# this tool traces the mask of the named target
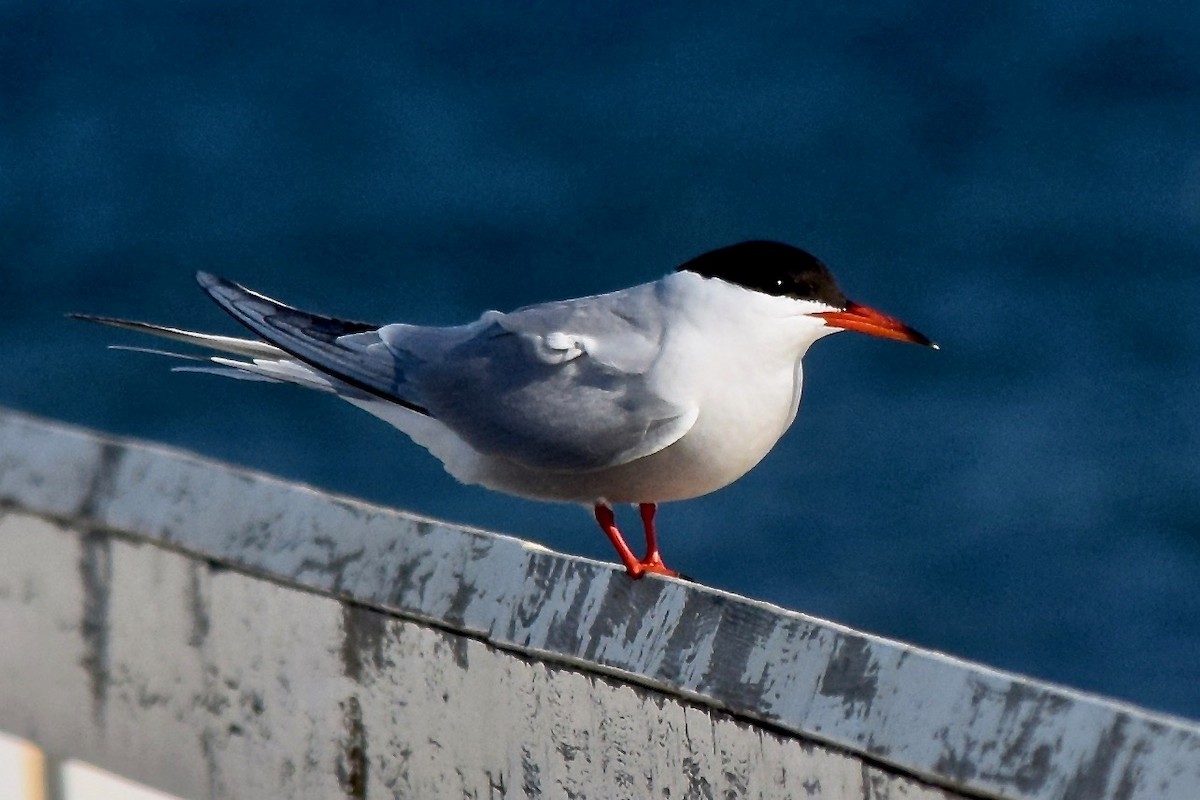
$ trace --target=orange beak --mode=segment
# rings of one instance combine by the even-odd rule
[[[897,319],[865,306],[850,301],[844,310],[827,312],[819,312],[812,315],[823,318],[829,326],[847,330],[851,330],[883,338],[913,343],[938,349],[938,345],[911,327]]]

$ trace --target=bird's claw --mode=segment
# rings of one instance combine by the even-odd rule
[[[667,576],[676,578],[681,577],[679,572],[666,567],[659,554],[655,553],[638,562],[634,562],[626,566],[626,572],[632,579],[637,580],[649,573]]]

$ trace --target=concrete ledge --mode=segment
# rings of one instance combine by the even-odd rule
[[[1200,726],[980,666],[704,587],[654,578],[632,583],[610,565],[553,553],[529,543],[356,502],[181,453],[0,412],[0,728],[36,741],[58,755],[72,755],[186,796],[519,796],[817,797],[1196,798],[1200,789]]]

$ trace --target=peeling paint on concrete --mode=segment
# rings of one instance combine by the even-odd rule
[[[191,620],[191,630],[188,643],[193,647],[198,648],[202,647],[209,631],[210,623],[207,608],[207,601],[205,596],[204,579],[209,569],[208,563],[196,561],[189,566],[188,604]]]
[[[344,736],[336,770],[338,780],[347,797],[357,800],[364,800],[367,796],[369,762],[366,735],[363,723],[362,709],[357,697],[351,696],[342,705],[343,714]]]
[[[540,769],[530,747],[526,746],[521,748],[521,758],[522,788],[527,798],[542,798],[542,789],[540,779]]]
[[[700,586],[654,578],[632,583],[610,565],[559,555],[518,540],[431,521],[314,491],[161,448],[119,442],[0,411],[0,549],[0,619],[54,655],[23,647],[0,649],[0,674],[29,687],[52,677],[64,701],[50,706],[59,726],[85,726],[55,744],[105,763],[137,770],[109,743],[136,740],[140,726],[190,725],[183,736],[151,738],[142,744],[170,766],[167,784],[218,795],[233,779],[287,796],[348,794],[367,784],[373,793],[420,795],[421,787],[455,785],[464,792],[596,796],[594,779],[648,796],[727,796],[730,792],[765,797],[974,797],[1193,800],[1200,777],[1200,729],[1194,724],[976,665]],[[0,696],[0,726],[46,738],[45,711],[24,704],[29,698]],[[250,751],[267,758],[287,731],[288,755],[247,774]],[[526,731],[515,749],[505,750],[497,732],[506,724]],[[323,768],[334,783],[314,790],[312,773]],[[233,585],[258,600],[231,606]],[[81,721],[66,698],[94,712]],[[32,524],[37,516],[55,520],[57,527]],[[154,643],[132,655],[130,642]],[[133,581],[114,578],[122,564]]]
[[[341,650],[342,662],[346,676],[357,683],[364,676],[364,666],[369,666],[382,671],[390,666],[386,658],[384,645],[387,617],[380,612],[348,603],[343,606],[343,622],[344,636]]]
[[[1067,785],[1063,795],[1064,800],[1085,800],[1109,794],[1110,778],[1126,740],[1125,730],[1129,719],[1123,715],[1119,715],[1110,726],[1103,731],[1092,755],[1075,771]],[[1200,792],[1200,784],[1196,788]]]
[[[98,454],[92,475],[75,516],[80,519],[96,519],[103,504],[112,494],[117,484],[118,471],[126,450],[115,442],[107,441],[99,443]]]
[[[865,714],[870,712],[872,703],[879,690],[878,665],[873,662],[871,651],[865,640],[859,637],[845,636],[839,640],[832,657],[820,681],[819,690],[822,695],[840,699],[843,704],[846,718],[859,713]]]
[[[87,532],[82,537],[82,554],[79,564],[79,573],[83,590],[83,604],[79,626],[84,649],[81,662],[88,675],[92,701],[92,715],[99,725],[103,725],[110,678],[109,651],[109,607],[112,573],[110,538],[98,532]]]

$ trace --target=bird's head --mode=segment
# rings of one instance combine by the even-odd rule
[[[938,348],[930,339],[896,318],[850,300],[843,294],[827,266],[807,251],[780,242],[757,240],[748,241],[711,251],[689,261],[678,268],[709,278],[715,278],[767,295],[795,300],[801,313],[820,325],[820,330],[815,330],[813,339],[843,330],[850,330],[885,338]]]

